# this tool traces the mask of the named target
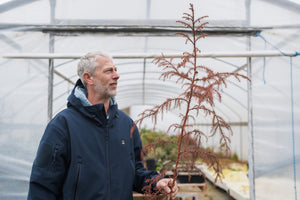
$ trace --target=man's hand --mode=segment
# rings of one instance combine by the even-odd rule
[[[169,178],[165,178],[160,180],[159,180],[156,185],[156,189],[157,189],[163,193],[164,193],[170,196],[171,200],[174,200],[176,197],[178,190],[177,183],[175,182],[172,188],[173,180],[174,179]]]

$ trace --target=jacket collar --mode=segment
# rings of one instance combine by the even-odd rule
[[[78,79],[69,97],[68,98],[68,107],[74,107],[80,112],[87,117],[95,120],[102,124],[106,124],[110,122],[117,116],[117,112],[118,108],[115,98],[110,98],[109,113],[107,117],[106,115],[104,105],[103,103],[93,105],[88,101],[87,96],[87,91],[85,87],[83,85],[80,79]]]

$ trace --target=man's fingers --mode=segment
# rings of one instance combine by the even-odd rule
[[[178,187],[176,181],[173,186],[173,179],[161,179],[157,184],[158,189],[162,192],[168,194],[171,198],[172,200],[175,199],[178,191]]]
[[[172,188],[172,194],[171,192],[170,196],[172,200],[176,198],[178,190],[177,182],[175,182],[174,186]]]
[[[170,187],[166,184],[165,185],[163,188],[163,189],[167,194],[171,193],[171,191]]]
[[[177,182],[174,183],[174,185],[173,185],[173,181],[174,180],[170,179],[168,185],[171,189],[172,192],[176,192],[174,191],[178,189],[177,184]]]
[[[162,192],[169,193],[171,192],[170,188],[168,186],[168,182],[164,179],[160,180],[157,184],[157,186]]]

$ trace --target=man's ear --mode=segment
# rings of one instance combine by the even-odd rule
[[[85,81],[87,84],[88,85],[94,85],[94,78],[90,73],[86,72],[84,72],[83,77]]]

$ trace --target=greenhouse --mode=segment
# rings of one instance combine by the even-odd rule
[[[61,111],[67,108],[67,100],[78,78],[77,65],[80,58],[88,52],[100,51],[111,55],[120,75],[116,100],[119,109],[125,112],[134,120],[138,120],[140,115],[144,110],[163,103],[166,99],[175,97],[181,94],[183,90],[182,84],[173,79],[163,81],[160,77],[163,70],[152,60],[163,55],[178,64],[181,60],[184,52],[191,50],[192,46],[182,37],[176,33],[192,34],[190,29],[175,21],[182,20],[183,14],[188,12],[192,3],[196,17],[208,16],[200,20],[204,24],[203,31],[207,36],[199,39],[197,45],[201,52],[197,56],[197,63],[217,72],[237,73],[250,79],[226,76],[226,85],[220,88],[221,102],[215,101],[215,110],[230,126],[233,133],[230,137],[230,156],[247,165],[246,174],[247,184],[242,187],[246,192],[242,194],[232,186],[218,185],[234,199],[265,200],[300,199],[300,78],[300,0],[230,0],[226,1],[180,0],[131,0],[127,1],[115,0],[108,1],[96,0],[0,0],[0,73],[1,78],[0,99],[0,198],[4,200],[27,199],[31,170],[41,138],[49,121]],[[155,128],[151,119],[145,119],[140,129],[154,130],[171,136],[177,134],[168,128],[173,122],[180,123],[180,109],[164,113],[163,119],[159,116]],[[194,117],[194,126],[208,133],[212,126],[211,118],[203,113]],[[220,135],[215,135],[203,141],[203,147],[220,153]],[[179,197],[185,198],[182,192]]]

